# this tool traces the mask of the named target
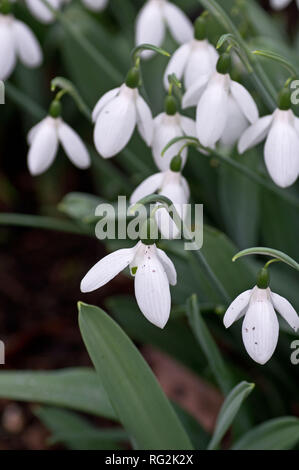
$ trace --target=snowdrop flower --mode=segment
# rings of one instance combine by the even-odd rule
[[[53,22],[55,18],[53,14],[49,8],[41,1],[43,0],[26,0],[26,4],[28,8],[32,14],[34,16],[40,21],[47,24]],[[50,6],[55,10],[59,10],[63,4],[65,0],[47,0]]]
[[[92,114],[92,119],[95,124],[94,133],[94,140],[96,148],[100,155],[104,158],[109,158],[114,156],[120,152],[128,143],[137,125],[140,134],[149,147],[152,143],[153,131],[153,121],[150,109],[144,100],[140,95],[138,90],[139,78],[139,73],[137,69],[132,69],[129,73],[125,84],[118,88],[113,89],[106,93],[102,97],[97,103]]]
[[[66,124],[60,116],[60,103],[54,101],[50,108],[50,115],[45,118],[32,128],[29,132],[27,137],[29,146],[28,161],[28,165],[30,173],[35,176],[40,174],[47,170],[53,162],[57,153],[60,142],[66,154],[75,166],[81,169],[87,168],[90,164],[90,158],[86,148],[83,142],[79,136],[70,126]]]
[[[278,10],[282,9],[289,5],[291,2],[291,0],[270,0],[270,4],[273,9]],[[299,9],[299,0],[296,0],[296,2]]]
[[[42,61],[42,51],[36,38],[30,28],[23,22],[16,19],[13,15],[7,14],[0,14],[0,80],[6,80],[11,74],[15,68],[17,56],[25,66],[32,68],[39,66]]]
[[[175,268],[172,262],[164,252],[156,247],[155,243],[147,244],[139,241],[135,247],[127,249],[121,249],[108,255],[101,260],[86,274],[81,283],[81,291],[85,293],[93,291],[103,286],[116,276],[129,265],[132,276],[134,276],[135,292],[136,299],[139,307],[144,316],[152,323],[160,328],[164,328],[169,318],[171,305],[171,298],[169,284],[175,285],[177,281],[177,277]]]
[[[153,193],[157,193],[170,199],[172,202],[181,219],[184,220],[186,213],[187,204],[189,200],[190,194],[189,186],[186,180],[180,173],[181,161],[177,169],[172,164],[170,169],[164,172],[157,173],[144,180],[135,190],[131,196],[130,201],[131,204],[135,204],[141,199]],[[177,238],[180,234],[180,231],[166,209],[161,207],[155,214],[156,221],[164,238],[169,239]]]
[[[192,37],[192,23],[182,11],[175,5],[166,0],[147,0],[147,1],[139,13],[136,20],[136,46],[147,43],[160,47],[163,43],[165,32],[165,26],[166,24],[175,40],[180,44],[191,41]],[[152,56],[154,52],[148,51],[144,51],[141,57],[148,58]]]
[[[212,148],[222,137],[224,142],[231,144],[238,139],[244,129],[244,124],[248,125],[257,121],[258,117],[258,109],[253,99],[246,89],[240,84],[231,79],[228,72],[230,65],[230,56],[224,53],[219,59],[217,65],[217,71],[209,79],[208,75],[203,76],[188,89],[183,98],[182,104],[184,108],[191,106],[197,105],[196,118],[196,131],[198,139],[203,146]],[[239,125],[234,127],[230,121],[233,118]]]
[[[264,158],[267,169],[273,181],[280,187],[285,188],[292,185],[297,179],[299,172],[299,119],[294,116],[293,112],[290,108],[289,90],[283,91],[280,98],[279,108],[275,110],[273,114],[265,116],[261,118],[244,132],[239,141],[238,148],[240,154],[266,139],[264,150]]]
[[[286,299],[275,293],[271,292],[270,287],[262,288],[255,286],[254,288],[246,291],[239,295],[232,303],[227,310],[224,317],[224,324],[227,329],[236,321],[245,315],[242,327],[242,336],[245,347],[248,353],[253,360],[260,364],[265,364],[272,356],[277,345],[279,333],[279,325],[275,309],[287,322],[291,328],[297,331],[299,327],[299,318],[296,312],[290,303]]]
[[[82,0],[83,4],[89,9],[93,11],[100,11],[104,9],[107,5],[108,4],[108,0]]]
[[[170,59],[164,75],[164,84],[166,89],[168,89],[168,75],[175,74],[180,81],[183,77],[186,90],[203,75],[211,76],[216,70],[216,65],[219,57],[215,48],[205,38],[205,22],[204,18],[200,17],[195,21],[194,34],[194,38],[177,49]]]
[[[186,135],[195,137],[196,135],[195,122],[190,118],[180,115],[177,111],[177,106],[174,97],[168,96],[165,101],[165,111],[157,116],[154,120],[154,124],[152,146],[151,144],[154,159],[157,166],[161,171],[165,171],[169,169],[173,157],[178,154],[184,142],[180,141],[174,144],[167,150],[162,157],[162,151],[168,143],[171,140],[176,137],[180,137]],[[186,147],[181,154],[183,161],[183,166],[185,165],[188,151]]]

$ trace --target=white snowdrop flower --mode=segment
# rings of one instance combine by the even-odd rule
[[[193,31],[192,23],[184,13],[177,6],[166,0],[147,0],[147,1],[139,13],[136,20],[136,45],[139,45],[147,43],[159,47],[163,44],[165,33],[165,26],[167,26],[175,40],[180,44],[184,44],[192,39]],[[153,51],[145,51],[141,54],[143,58],[148,58],[153,55]]]
[[[173,171],[169,169],[167,171],[154,174],[143,181],[135,190],[131,196],[130,201],[131,204],[135,204],[141,199],[153,193],[157,193],[170,199],[172,202],[181,219],[184,220],[190,195],[189,185],[186,180],[179,171]],[[164,238],[169,239],[177,238],[180,234],[180,231],[166,209],[161,207],[155,214],[156,221]]]
[[[260,288],[256,286],[251,290],[248,290],[239,295],[231,304],[227,310],[224,317],[224,324],[227,329],[236,321],[245,315],[242,327],[242,336],[245,347],[248,353],[253,360],[260,364],[265,364],[272,356],[277,345],[279,333],[279,324],[275,310],[281,315],[294,331],[297,331],[299,327],[299,318],[296,312],[292,306],[286,299],[275,293],[271,292],[270,288]]]
[[[168,89],[168,76],[174,73],[179,80],[184,79],[184,84],[186,89],[193,85],[201,76],[205,75],[210,76],[215,72],[217,62],[219,57],[217,51],[209,42],[206,38],[206,31],[205,18],[199,17],[196,21],[194,27],[194,38],[177,49],[170,59],[164,75],[164,84],[166,89]]]
[[[276,109],[272,115],[268,115],[261,118],[246,130],[242,135],[239,141],[238,148],[240,155],[248,149],[257,145],[265,139],[264,156],[266,166],[269,174],[276,185],[285,188],[294,184],[298,177],[299,171],[299,119],[295,117],[291,109]]]
[[[16,64],[17,57],[25,66],[34,68],[40,65],[42,61],[42,51],[36,38],[30,28],[23,22],[16,19],[13,15],[5,14],[0,14],[0,80],[6,80],[12,73]]]
[[[169,318],[171,306],[171,298],[169,285],[175,285],[177,281],[177,277],[175,268],[172,262],[167,255],[154,244],[147,245],[140,240],[134,248],[122,249],[112,253],[102,259],[86,274],[81,283],[81,291],[85,293],[95,290],[103,286],[116,276],[129,265],[131,273],[134,277],[136,299],[139,307],[144,316],[152,323],[160,328],[164,328]]]
[[[291,2],[291,0],[270,0],[270,4],[273,9],[278,10],[282,9],[289,5]],[[299,0],[296,0],[296,2],[299,9]]]
[[[79,136],[69,125],[65,123],[61,117],[53,117],[49,115],[32,128],[29,132],[27,138],[29,146],[28,161],[28,165],[30,173],[35,176],[41,174],[49,168],[55,159],[60,142],[66,154],[74,165],[81,169],[87,168],[90,164],[90,158],[87,150],[83,142]]]
[[[25,0],[26,4],[32,15],[38,19],[39,21],[47,24],[53,22],[55,18],[53,14],[49,8],[41,1],[43,0]],[[47,0],[50,6],[55,10],[59,10],[64,2],[64,0]]]
[[[177,142],[167,149],[162,157],[162,152],[166,145],[174,138],[184,136],[184,135],[196,137],[195,121],[190,118],[182,115],[178,113],[175,99],[171,96],[168,96],[165,101],[165,111],[157,116],[154,120],[153,137],[151,146],[155,163],[160,170],[165,171],[169,169],[172,158],[178,154],[184,143],[184,141]],[[186,162],[188,151],[186,147],[181,154],[184,166]]]
[[[108,0],[82,0],[83,4],[89,9],[93,11],[100,11],[104,9],[107,5],[108,4]]]
[[[102,96],[102,97],[97,103],[92,114],[92,119],[95,124],[94,133],[94,140],[96,148],[100,155],[104,158],[109,158],[114,156],[123,150],[131,138],[137,124],[137,126],[140,134],[148,146],[152,144],[153,130],[153,121],[151,111],[148,105],[140,95],[137,87],[139,82],[135,76],[132,83],[127,77],[126,83],[120,87],[111,90]],[[132,84],[130,87],[128,83]]]
[[[203,76],[188,89],[183,98],[182,104],[184,108],[191,106],[197,105],[196,118],[196,131],[198,139],[203,146],[211,148],[222,138],[228,140],[230,144],[240,136],[239,132],[242,132],[246,120],[248,125],[257,121],[259,116],[257,106],[246,88],[237,82],[231,79],[228,72],[230,64],[230,58],[228,54],[223,54],[219,59],[217,65],[217,70],[211,77]],[[241,117],[240,128],[233,128],[229,120],[233,116]],[[227,131],[227,135],[225,137],[225,131]]]

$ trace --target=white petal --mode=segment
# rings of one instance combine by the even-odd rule
[[[98,116],[94,131],[94,139],[97,150],[104,158],[108,158],[112,157],[121,151],[128,143],[134,131],[136,123],[136,108],[133,96],[134,91],[126,87],[122,89],[119,95],[107,104],[102,110]]]
[[[216,64],[218,59],[218,55],[214,47],[209,44],[206,40],[202,41],[195,41],[185,70],[185,87],[188,89],[203,75],[211,76],[216,70]]]
[[[106,93],[99,99],[94,108],[92,114],[92,121],[95,122],[101,110],[116,96],[120,89],[120,87],[118,87],[111,90]]]
[[[34,16],[40,21],[44,23],[49,23],[53,21],[54,21],[54,16],[47,6],[43,4],[44,3],[40,0],[26,0],[26,3],[29,9],[33,15]],[[48,0],[50,5],[56,10],[58,10],[60,5],[60,4],[59,0]]]
[[[58,139],[57,134],[56,123],[54,119],[48,117],[44,122],[39,128],[34,138],[29,150],[28,157],[28,164],[29,170],[32,175],[38,175],[42,173],[48,169],[52,163],[56,155],[58,147]]]
[[[279,10],[284,8],[292,1],[290,0],[270,0],[271,7],[274,9]]]
[[[236,298],[230,305],[227,310],[224,316],[223,321],[225,327],[228,328],[236,321],[242,317],[245,313],[247,307],[249,303],[250,297],[253,289],[249,289],[238,296]]]
[[[171,34],[178,43],[183,44],[187,42],[192,40],[193,36],[193,27],[191,22],[188,17],[184,14],[182,10],[175,5],[167,1],[163,6],[164,16]]]
[[[171,57],[169,61],[166,69],[164,75],[164,85],[166,90],[168,90],[169,86],[168,75],[175,74],[180,81],[183,76],[184,71],[191,49],[191,43],[186,43],[188,44],[184,44],[177,49]]]
[[[152,145],[153,156],[156,164],[158,168],[162,171],[166,171],[169,169],[172,158],[177,155],[183,144],[183,142],[181,141],[171,146],[165,153],[163,157],[161,155],[163,149],[173,138],[182,136],[183,134],[182,130],[179,123],[178,115],[173,116],[169,116],[163,113],[163,114],[154,119],[154,133]],[[187,151],[185,148],[182,153],[183,165],[185,164],[187,156]]]
[[[287,111],[279,111],[278,118],[276,118],[270,131],[265,146],[265,150],[264,150],[266,166],[271,177],[278,186],[285,188],[295,183],[298,176],[299,166],[299,137],[293,125],[292,126],[293,120],[291,114]]]
[[[249,308],[245,316],[242,327],[242,336],[245,347],[248,353],[253,360],[260,364],[265,364],[272,356],[275,350],[278,341],[279,329],[279,325],[278,320],[271,302],[266,300],[262,301],[251,302]]]
[[[272,293],[271,296],[273,305],[276,311],[280,313],[280,314],[284,319],[290,326],[296,332],[299,328],[299,317],[297,313],[293,307],[288,300],[281,296],[275,293]]]
[[[13,35],[11,27],[3,22],[0,25],[0,45],[1,43],[0,52],[0,80],[6,80],[10,75],[15,67],[16,59],[15,49]]]
[[[209,75],[203,75],[192,85],[188,89],[185,93],[182,100],[182,108],[185,109],[189,107],[196,106],[197,106],[198,103],[207,84],[209,79]]]
[[[244,153],[247,150],[257,145],[264,140],[267,135],[273,119],[273,115],[268,115],[259,119],[244,132],[241,137],[238,144],[238,150],[240,154]]]
[[[164,268],[170,285],[175,286],[177,283],[177,275],[175,267],[172,261],[163,250],[162,250],[158,248],[157,249],[158,256]]]
[[[145,44],[145,43],[154,45],[158,47],[162,45],[165,33],[165,27],[163,18],[162,13],[159,2],[155,1],[148,1],[143,7],[140,11],[137,17],[136,22],[136,45]],[[149,51],[145,51],[141,54],[143,58],[148,58],[152,56],[153,52]]]
[[[136,245],[134,248],[126,249],[121,249],[114,252],[106,256],[93,266],[88,272],[82,280],[80,288],[82,292],[90,292],[99,288],[106,284],[116,276],[130,264],[133,259],[136,252]]]
[[[82,140],[76,132],[68,125],[65,122],[61,121],[58,127],[58,136],[66,154],[73,163],[75,165],[79,168],[84,169],[90,166],[90,157],[85,145]]]
[[[242,85],[235,81],[231,80],[230,88],[232,95],[245,116],[251,124],[255,123],[259,118],[259,114],[258,109],[255,102],[248,91]]]
[[[196,137],[196,125],[194,120],[188,117],[180,115],[180,124],[183,131],[185,135],[189,136]]]
[[[169,318],[171,305],[171,301],[169,283],[165,270],[156,253],[156,249],[155,244],[151,246],[147,247],[142,261],[138,267],[135,278],[135,294],[138,305],[141,311],[148,320],[160,328],[164,328]]]
[[[26,66],[31,67],[36,67],[40,65],[42,61],[42,51],[40,46],[36,38],[30,28],[24,23],[18,20],[14,20],[13,25],[13,30],[15,41],[17,54],[18,54],[20,59]]]
[[[130,204],[134,204],[140,200],[141,199],[151,194],[156,192],[160,187],[162,183],[163,179],[163,173],[161,172],[152,175],[144,180],[134,191],[131,196],[130,200]]]
[[[230,94],[228,102],[228,118],[227,123],[221,138],[221,144],[227,147],[233,147],[240,137],[248,127],[249,123],[242,111],[241,111],[234,98]]]
[[[184,220],[186,212],[186,205],[188,201],[186,195],[183,185],[179,184],[172,183],[162,187],[160,194],[166,197],[171,200],[181,220]],[[167,239],[172,239],[176,238],[181,234],[182,226],[180,231],[179,229],[170,215],[166,209],[162,208],[157,211],[155,215],[158,226],[163,237]]]
[[[201,144],[206,147],[213,147],[222,136],[228,119],[228,88],[229,80],[228,76],[217,73],[211,80],[208,87],[203,94],[197,106],[196,123],[197,136]]]
[[[140,134],[148,146],[150,146],[152,142],[154,128],[152,115],[151,111],[149,107],[142,97],[138,94],[136,101],[137,119],[137,126]]]
[[[99,11],[104,9],[108,3],[108,0],[83,0],[83,2],[87,8],[88,8],[93,11]]]
[[[27,135],[27,141],[29,145],[31,145],[34,139],[37,134],[38,129],[42,126],[45,121],[47,118],[47,117],[43,119],[30,129],[30,130]]]

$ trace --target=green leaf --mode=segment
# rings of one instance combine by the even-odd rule
[[[125,432],[120,428],[109,428],[99,429],[92,425],[85,419],[81,417],[77,414],[63,409],[43,406],[35,409],[34,413],[51,432],[51,436],[48,441],[51,445],[59,443],[67,446],[68,448],[76,450],[117,450],[123,447],[119,443],[129,440]]]
[[[10,371],[0,373],[0,397],[30,402],[34,402],[69,408],[116,420],[115,414],[105,391],[101,383],[99,378],[92,369],[84,368],[75,368],[73,369],[67,369],[55,372],[37,372],[33,371],[23,372]]]
[[[136,443],[139,449],[192,449],[191,443],[168,400],[164,394],[151,370],[137,349],[117,324],[102,310],[96,307],[85,304],[79,302],[79,323],[81,332],[88,351],[98,373],[101,377],[112,404],[123,426]]]
[[[213,436],[209,444],[208,449],[211,450],[215,449],[219,444],[227,431],[233,422],[242,405],[244,401],[247,397],[252,391],[255,385],[245,382],[241,382],[232,390],[225,400],[222,406],[219,414],[217,419],[216,426]]]
[[[292,449],[299,441],[299,419],[294,417],[283,417],[267,421],[252,429],[238,440],[232,447],[233,450],[285,450]]]

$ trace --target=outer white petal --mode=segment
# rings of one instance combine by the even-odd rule
[[[221,142],[224,146],[229,147],[233,147],[240,137],[248,127],[249,123],[245,116],[234,99],[230,94],[228,102],[228,118],[227,123],[221,138]]]
[[[142,261],[138,267],[135,278],[135,294],[138,305],[141,311],[149,321],[160,328],[164,328],[169,318],[171,305],[171,299],[168,279],[164,268],[157,255],[155,244],[146,248],[144,256]]]
[[[9,77],[13,70],[15,66],[16,60],[15,48],[13,34],[11,26],[2,21],[0,24],[0,45],[1,43],[0,50],[0,80],[5,80]]]
[[[34,16],[40,21],[44,23],[49,23],[53,21],[54,21],[54,16],[50,10],[43,3],[41,0],[26,0],[26,3],[29,9],[33,15]],[[49,0],[49,4],[56,10],[58,10],[60,6],[60,1],[58,0]]]
[[[138,94],[136,101],[137,119],[137,126],[140,134],[148,146],[150,146],[152,142],[154,129],[153,119],[151,111],[149,107],[142,97]]]
[[[299,137],[294,127],[291,112],[285,111],[279,111],[270,131],[266,142],[264,151],[266,167],[273,181],[279,186],[285,188],[292,185],[296,180],[298,176],[299,166]]]
[[[242,317],[245,313],[246,309],[248,306],[252,290],[253,289],[249,289],[238,296],[236,298],[230,305],[227,310],[224,316],[223,321],[225,327],[228,328],[236,321]]]
[[[120,87],[118,87],[111,90],[106,93],[99,99],[94,108],[92,114],[92,121],[95,122],[101,110],[116,96],[120,89]]]
[[[136,110],[135,101],[133,95],[133,90],[126,88],[121,91],[119,95],[107,104],[102,110],[98,116],[94,131],[94,139],[97,150],[104,158],[108,158],[112,157],[121,151],[128,143],[133,133],[136,123]]]
[[[201,75],[206,75],[211,76],[216,70],[216,64],[218,59],[218,55],[215,49],[205,40],[201,41],[193,40],[193,46],[188,62],[186,66],[184,77],[185,77],[185,86],[187,89],[195,83]]]
[[[162,171],[166,171],[169,169],[172,158],[178,153],[181,148],[183,144],[181,141],[171,146],[165,153],[163,157],[161,155],[162,151],[169,141],[174,138],[182,136],[183,132],[180,126],[179,121],[178,115],[172,116],[168,116],[163,113],[163,114],[154,119],[154,133],[152,145],[152,149],[155,162],[158,168]],[[185,148],[182,153],[183,165],[185,164],[187,156],[187,151]]]
[[[175,74],[180,81],[183,76],[184,70],[190,54],[191,50],[191,43],[187,43],[179,47],[171,57],[169,61],[166,69],[164,75],[164,86],[167,91],[169,86],[168,76],[171,74]]]
[[[228,75],[217,74],[211,79],[207,88],[203,94],[197,106],[196,123],[197,136],[201,144],[206,147],[213,147],[222,136],[228,119],[228,95],[229,79]]]
[[[154,45],[158,47],[162,45],[165,33],[165,27],[161,8],[159,2],[155,0],[149,0],[143,7],[140,11],[137,17],[136,22],[136,45],[145,44],[145,43]],[[147,58],[151,57],[154,53],[150,51],[145,51],[141,54],[143,58]]]
[[[196,137],[196,125],[194,120],[188,117],[180,115],[180,124],[184,134],[188,136]]]
[[[255,123],[259,118],[259,114],[258,109],[255,102],[248,91],[242,85],[235,81],[231,80],[230,89],[232,95],[245,116],[251,124]]]
[[[271,296],[272,302],[275,309],[284,319],[290,326],[296,332],[299,328],[299,317],[297,313],[293,307],[288,300],[281,296],[275,293],[272,293]]]
[[[268,115],[259,119],[244,132],[241,137],[238,144],[238,150],[240,154],[244,153],[247,150],[257,145],[265,139],[267,135],[271,125],[273,119],[273,115]]]
[[[82,280],[80,288],[82,292],[90,292],[97,289],[101,287],[107,283],[111,280],[129,265],[133,259],[136,252],[136,245],[134,248],[126,249],[121,249],[114,252],[106,256],[93,266],[88,272]]]
[[[31,145],[33,141],[33,140],[37,134],[38,129],[42,126],[45,121],[47,118],[47,117],[43,119],[31,128],[27,135],[27,141],[29,145]]]
[[[88,8],[93,11],[99,11],[104,9],[108,3],[108,0],[83,0],[83,2],[87,8]]]
[[[79,168],[84,169],[90,166],[90,157],[85,145],[82,140],[76,132],[68,125],[64,122],[60,121],[58,128],[58,136],[61,143],[66,154],[73,163],[73,164]]]
[[[134,204],[144,197],[151,194],[156,192],[161,186],[163,179],[163,173],[161,172],[152,175],[144,180],[139,186],[135,189],[130,198],[130,204]]]
[[[56,123],[54,119],[48,117],[44,122],[39,128],[34,138],[29,150],[28,157],[28,164],[29,170],[32,175],[37,175],[42,173],[48,169],[52,163],[56,155],[58,147],[58,139],[57,134]]]
[[[251,302],[249,308],[245,316],[242,327],[242,336],[245,347],[248,353],[253,360],[260,364],[265,364],[272,356],[275,350],[278,341],[279,329],[279,323],[273,307],[270,301],[265,300]]]
[[[184,14],[182,10],[175,5],[167,1],[163,6],[164,16],[171,34],[178,43],[183,44],[187,42],[192,40],[193,36],[193,27],[191,22],[188,17]]]
[[[192,106],[197,106],[198,103],[207,85],[209,79],[209,75],[204,75],[199,78],[190,87],[185,93],[182,100],[182,108],[185,109]]]
[[[176,269],[172,261],[163,250],[157,248],[157,250],[158,256],[164,268],[170,285],[175,286],[177,283],[177,276]]]
[[[186,195],[184,187],[180,184],[174,183],[165,185],[160,192],[160,194],[168,198],[172,201],[177,212],[182,221],[184,220],[186,212],[186,205],[188,201]],[[178,237],[181,232],[171,217],[166,209],[162,208],[157,211],[155,215],[158,226],[164,238],[169,239],[173,239]]]
[[[274,9],[279,10],[284,8],[292,1],[290,0],[270,0],[271,7]]]
[[[18,20],[14,20],[13,25],[13,31],[17,53],[20,59],[26,66],[31,67],[36,67],[40,65],[42,61],[43,56],[41,48],[36,38],[29,27],[24,23]]]

